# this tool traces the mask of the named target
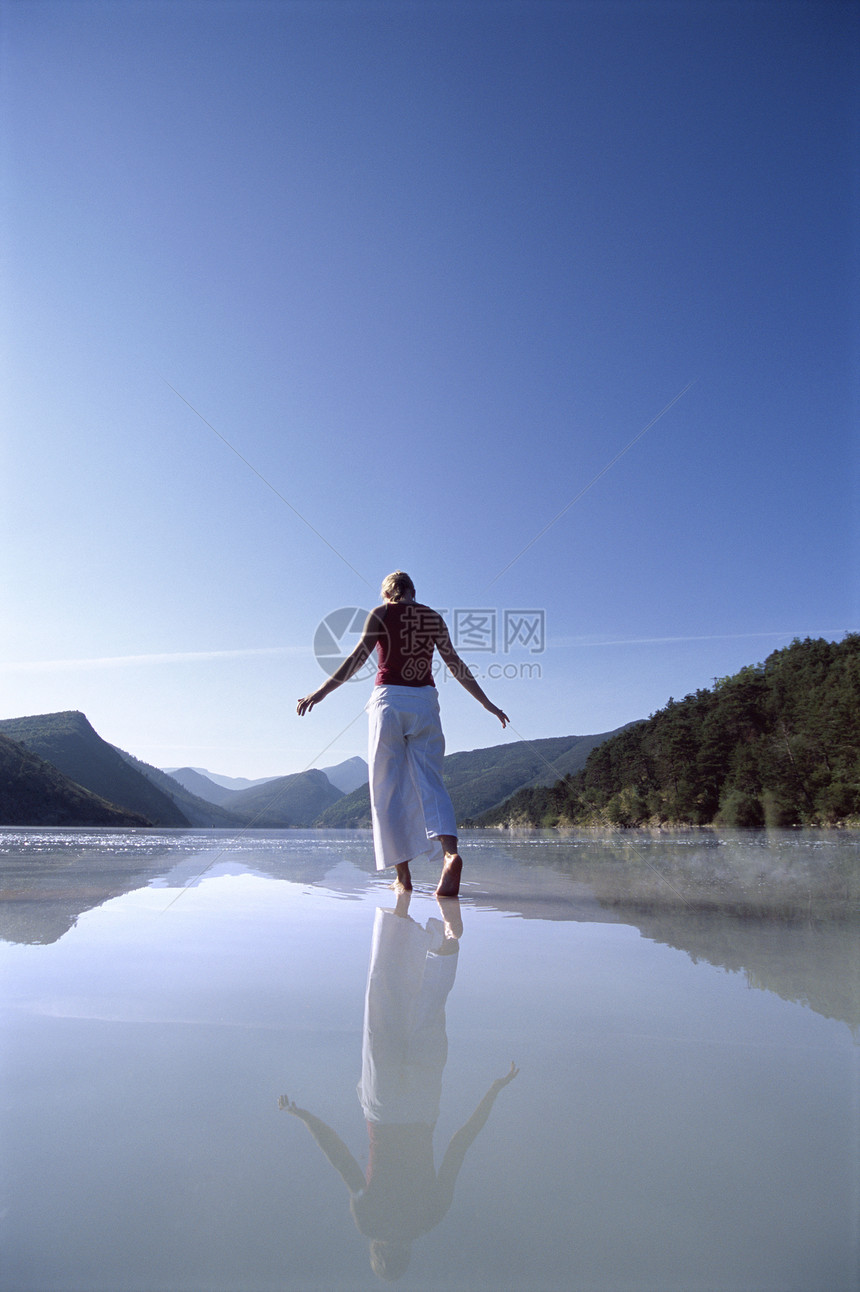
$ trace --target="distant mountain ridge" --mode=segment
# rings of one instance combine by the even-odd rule
[[[462,751],[444,757],[443,775],[453,803],[458,822],[463,826],[470,824],[476,816],[504,802],[509,796],[525,786],[550,783],[584,766],[589,754],[616,731],[591,735],[547,738],[532,741],[521,741],[470,751]],[[322,813],[316,824],[321,827],[346,828],[370,825],[370,806],[369,789],[365,784]]]
[[[202,791],[208,787],[199,783],[206,781],[218,788],[230,791],[239,791],[260,785],[277,778],[273,776],[252,779],[241,777],[232,777],[212,772],[205,768],[184,766],[186,767],[164,768],[160,770],[185,784],[186,773],[192,782],[186,787],[203,797],[208,797]]]
[[[354,756],[349,759],[330,767],[325,767],[321,769],[332,784],[344,794],[350,793],[368,781],[368,766],[365,760],[359,756]]]
[[[220,787],[192,768],[178,769],[184,779],[173,776],[104,741],[81,712],[69,711],[0,721],[0,731],[102,802],[100,806],[93,803],[91,824],[103,823],[105,808],[132,815],[137,825],[209,828],[273,828],[350,827],[370,824],[367,764],[357,756],[324,770],[315,769],[263,780],[240,791]],[[460,823],[464,825],[523,786],[546,784],[583,766],[589,753],[613,732],[594,735],[549,738],[451,754],[445,760],[444,773]],[[31,819],[32,825],[54,823],[56,810],[45,801],[46,820]],[[347,794],[331,782],[332,775],[346,785],[360,784]],[[33,791],[31,813],[39,796]]]
[[[7,793],[0,793],[0,824],[24,824],[20,817],[26,803],[27,825],[47,825],[66,820],[70,823],[237,829],[303,827],[313,825],[320,813],[343,795],[321,771],[313,770],[267,780],[242,791],[224,791],[229,797],[229,809],[195,794],[175,778],[103,740],[79,710],[0,720],[0,733],[12,745],[0,767]],[[14,753],[14,742],[45,767],[27,764],[23,773],[21,754]],[[40,784],[44,800],[40,804]]]
[[[243,823],[240,817],[205,798],[192,792],[178,780],[159,769],[114,746],[117,752],[125,761],[165,794],[177,806],[190,826],[216,828],[233,828]]]
[[[240,790],[231,790],[216,784],[191,768],[181,768],[173,778],[190,791],[199,785],[193,792],[230,816],[232,822],[248,827],[285,828],[310,826],[324,809],[341,797],[342,792],[330,783],[324,771],[311,770],[282,777],[267,778]]]
[[[237,796],[248,790],[256,789],[284,779],[283,777],[267,777],[254,780],[238,777],[229,777],[209,772],[202,768],[183,767],[172,769],[163,769],[164,773],[180,783],[193,795],[223,807],[230,811],[237,808],[242,811],[241,801]],[[334,766],[319,769],[334,787],[342,793],[349,793],[368,779],[367,763],[361,757],[355,756]],[[293,773],[300,776],[305,773]],[[302,824],[311,824],[307,820]]]
[[[860,817],[860,635],[853,633],[838,642],[816,639],[797,640],[768,658],[664,708],[649,718],[605,733],[522,741],[447,755],[443,770],[460,826],[505,824],[630,826],[665,823],[757,828],[855,823]],[[345,793],[330,779],[365,778],[365,761],[356,757],[336,766],[272,778],[239,791],[221,788],[229,797],[221,805],[104,741],[80,711],[67,711],[0,721],[0,736],[6,737],[0,769],[0,824],[22,823],[22,811],[33,825],[58,823],[64,813],[81,823],[102,824],[114,810],[132,816],[137,824],[169,827],[218,826],[225,828],[356,827],[370,824],[369,792],[366,782]],[[42,764],[23,758],[20,746]]]
[[[164,774],[170,776],[192,794],[214,805],[225,807],[235,796],[241,790],[228,788],[210,779],[208,774],[200,772],[196,769],[189,767],[182,767],[168,771],[164,768]],[[248,782],[243,788],[249,788],[252,783]]]
[[[277,778],[264,784],[236,793],[231,800],[231,810],[241,815],[246,824],[259,828],[288,828],[313,826],[323,811],[343,797],[341,791],[331,784],[324,772],[314,769]]]

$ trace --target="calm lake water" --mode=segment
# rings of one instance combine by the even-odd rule
[[[632,835],[467,832],[461,901],[437,903],[434,873],[416,866],[416,891],[406,907],[375,873],[367,833],[25,830],[0,829],[0,970],[3,990],[2,1121],[3,1292],[187,1292],[378,1288],[386,1277],[405,1289],[631,1292],[855,1292],[860,1271],[860,872],[857,834],[810,832]]]

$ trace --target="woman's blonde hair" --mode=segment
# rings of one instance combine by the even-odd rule
[[[413,582],[408,574],[399,570],[388,575],[383,581],[381,587],[381,593],[384,599],[394,603],[399,602],[406,596],[415,597],[415,588]]]

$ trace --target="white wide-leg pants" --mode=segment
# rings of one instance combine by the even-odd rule
[[[453,806],[442,777],[442,767],[445,747],[439,714],[438,692],[434,686],[414,687],[386,685],[375,687],[366,706],[369,719],[368,755],[372,825],[377,869],[383,869],[428,854],[433,858],[442,857],[438,835],[457,835],[457,829]]]

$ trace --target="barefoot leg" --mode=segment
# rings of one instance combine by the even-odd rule
[[[397,891],[406,892],[412,892],[412,880],[408,862],[395,865],[396,875],[396,880],[389,886]]]
[[[458,897],[459,889],[462,870],[462,859],[457,850],[457,840],[456,836],[441,835],[440,839],[445,853],[442,873],[439,883],[435,892],[438,897]]]
[[[458,853],[451,856],[446,856],[441,877],[435,893],[437,897],[454,898],[458,896],[462,869],[462,860]]]

